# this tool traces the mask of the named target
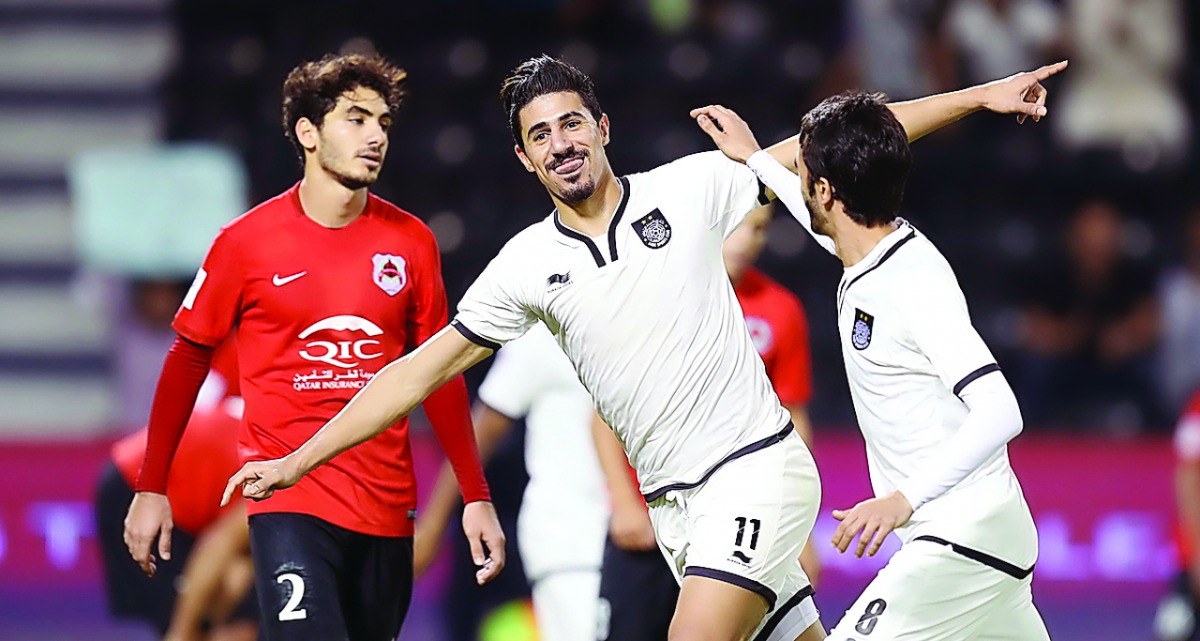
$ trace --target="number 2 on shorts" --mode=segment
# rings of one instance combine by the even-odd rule
[[[286,573],[277,577],[277,583],[281,584],[285,582],[290,583],[290,595],[285,605],[278,615],[279,621],[285,621],[302,620],[307,618],[307,613],[306,609],[296,609],[303,598],[305,590],[305,586],[303,578],[299,575],[294,573]]]

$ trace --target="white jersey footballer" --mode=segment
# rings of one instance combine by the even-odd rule
[[[601,417],[614,429],[638,474],[662,550],[679,576],[698,573],[761,593],[771,609],[762,626],[774,625],[767,638],[791,640],[817,620],[809,583],[796,561],[814,522],[820,494],[815,464],[774,392],[748,332],[722,259],[721,245],[749,211],[766,201],[763,187],[750,170],[717,151],[689,156],[648,172],[621,178],[622,197],[605,236],[593,239],[563,225],[556,212],[511,239],[465,294],[453,324],[465,337],[493,350],[520,336],[539,320],[548,326],[594,400]],[[752,478],[722,467],[758,452],[777,459],[770,478]],[[753,465],[748,457],[735,467]]]
[[[478,391],[479,400],[508,418],[525,418],[525,465],[529,475],[518,517],[518,542],[523,568],[532,588],[534,608],[541,637],[551,639],[594,641],[602,559],[608,523],[608,496],[591,437],[594,410],[592,400],[579,381],[571,365],[545,327],[536,326],[500,351]]]
[[[1029,582],[1038,551],[1034,522],[1009,461],[1006,443],[1022,425],[1017,403],[990,351],[972,325],[964,297],[950,265],[929,240],[906,221],[897,218],[893,229],[861,260],[845,269],[837,291],[838,330],[852,399],[866,445],[869,470],[875,496],[884,497],[899,489],[914,509],[910,521],[894,530],[904,543],[831,634],[830,639],[921,639],[1046,639],[1045,629],[1032,603]],[[746,162],[811,234],[814,230],[801,191],[801,179],[761,150]],[[813,233],[820,246],[834,253],[831,238]]]

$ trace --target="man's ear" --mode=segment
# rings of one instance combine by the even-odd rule
[[[607,114],[602,114],[599,121],[599,125],[603,146],[607,146],[610,140],[610,123]]]
[[[297,122],[294,129],[297,140],[302,148],[308,151],[313,151],[316,149],[319,136],[319,129],[312,121],[307,118],[300,118]]]
[[[529,173],[534,173],[535,169],[532,163],[528,158],[523,149],[518,145],[514,144],[513,150],[521,163]]]
[[[827,210],[832,208],[834,199],[834,190],[832,186],[826,178],[819,178],[816,184],[816,198],[818,203]]]

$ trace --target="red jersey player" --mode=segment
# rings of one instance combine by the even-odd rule
[[[657,551],[654,532],[635,474],[612,430],[597,417],[594,426],[594,439],[610,491],[613,511],[601,569],[601,641],[650,641],[667,638],[679,587],[674,575]],[[806,315],[798,297],[752,266],[765,246],[767,230],[773,215],[770,204],[752,211],[722,245],[723,258],[749,331],[775,391],[791,415],[796,430],[811,446],[811,430],[806,408],[811,396],[811,369]],[[801,557],[802,565],[815,587],[819,572],[819,562],[810,540]]]
[[[169,559],[171,515],[164,493],[168,468],[214,346],[231,332],[237,333],[242,391],[246,404],[238,450],[243,461],[279,458],[305,442],[386,364],[409,352],[446,325],[447,307],[435,238],[420,220],[368,192],[387,154],[389,125],[403,98],[405,73],[381,58],[350,55],[301,64],[284,81],[283,119],[286,133],[305,162],[302,182],[226,225],[214,241],[173,324],[179,336],[166,358],[152,410],[147,451],[126,524],[126,539],[133,557],[148,573],[156,570],[152,547],[156,536],[162,559]],[[399,419],[377,437],[341,454],[290,490],[247,506],[262,629],[267,639],[391,640],[397,636],[411,597],[413,522],[416,498],[406,419]],[[424,408],[454,468],[466,503],[462,521],[484,583],[504,566],[504,542],[478,458],[463,380],[458,376],[426,399]]]

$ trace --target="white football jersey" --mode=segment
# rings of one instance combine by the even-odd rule
[[[933,463],[941,445],[964,423],[969,411],[957,395],[978,378],[1000,371],[994,357],[970,322],[966,302],[950,265],[929,240],[902,219],[895,230],[883,239],[863,260],[845,269],[837,295],[839,335],[853,402],[865,440],[872,483],[876,496],[884,496]],[[905,542],[922,535],[932,535],[991,554],[1024,568],[1036,561],[1036,539],[1032,519],[1004,446],[997,449],[988,459],[954,487],[917,508],[909,524],[896,531]]]
[[[499,352],[479,390],[479,400],[511,419],[525,418],[525,464],[529,476],[518,519],[518,540],[526,576],[534,582],[551,573],[581,570],[600,571],[608,522],[609,500],[591,434],[594,411],[591,397],[581,385],[569,361],[545,327],[535,327]]]
[[[727,457],[774,442],[790,419],[776,396],[749,335],[721,256],[722,243],[751,210],[765,202],[765,190],[750,170],[716,152],[691,155],[648,172],[621,178],[622,196],[606,235],[594,239],[565,226],[555,213],[521,232],[506,244],[463,297],[454,324],[467,338],[494,349],[520,336],[539,319],[549,327],[605,421],[614,429],[639,477],[644,495],[660,494],[670,487],[697,483]]]

